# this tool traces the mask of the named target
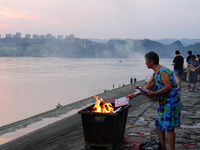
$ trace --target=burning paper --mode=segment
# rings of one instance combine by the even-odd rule
[[[103,102],[103,100],[101,97],[100,100],[98,96],[94,96],[96,99],[95,106],[93,108],[93,112],[104,113],[112,113],[114,110],[114,105],[113,107],[111,103],[109,103]]]

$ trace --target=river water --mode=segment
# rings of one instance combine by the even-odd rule
[[[119,59],[90,59],[54,58],[0,58],[0,99],[1,103],[0,108],[0,126],[8,124],[55,108],[58,103],[65,105],[69,104],[102,92],[106,89],[111,89],[116,88],[125,84],[129,84],[131,77],[135,77],[139,80],[149,78],[153,71],[146,68],[144,58],[139,59],[122,59],[122,62],[119,62]],[[173,59],[161,59],[160,63],[172,69],[171,63]]]

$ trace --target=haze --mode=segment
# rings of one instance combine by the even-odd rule
[[[200,34],[199,30],[200,24],[200,0],[123,0],[50,0],[19,0],[15,1],[11,0],[1,0],[0,5],[0,33],[2,38],[6,33],[14,34],[17,32],[21,32],[23,37],[26,34],[45,34],[50,33],[54,35],[66,35],[73,34],[77,37],[84,38],[98,38],[102,39],[115,38],[150,39],[175,38],[179,39],[182,38],[200,38]]]

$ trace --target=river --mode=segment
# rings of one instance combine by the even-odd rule
[[[132,59],[122,59],[122,63],[117,59],[101,59],[75,58],[77,59],[69,58],[13,58],[0,58],[0,99],[1,103],[0,108],[0,116],[1,114],[0,126],[1,126],[47,111],[55,108],[58,103],[64,105],[101,93],[106,89],[111,89],[116,88],[125,84],[129,84],[131,77],[140,80],[149,78],[153,71],[146,68],[144,58]],[[161,59],[160,63],[172,69],[171,63],[173,59]]]

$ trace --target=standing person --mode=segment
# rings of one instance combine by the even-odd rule
[[[181,83],[181,76],[183,71],[184,59],[180,54],[180,52],[181,51],[177,50],[175,52],[176,57],[174,59],[172,64],[174,67],[174,73],[177,86],[177,89],[180,90],[181,88],[180,89]]]
[[[131,76],[130,83],[131,85],[133,82],[133,78]]]
[[[188,55],[186,59],[187,65],[188,63],[191,59],[192,51],[188,51]],[[188,67],[186,71],[187,71],[186,81],[189,81],[189,73],[190,71]]]
[[[187,63],[191,60],[192,52],[190,49],[188,52],[188,55],[186,59]]]
[[[198,74],[198,71],[197,73],[199,66],[199,64],[197,60],[196,61],[196,57],[197,56],[193,55],[192,54],[191,59],[188,63],[187,65],[190,69],[189,80],[190,83],[189,83],[188,87],[191,87],[192,82],[194,85],[192,89],[193,90],[197,89],[196,88],[196,84],[198,80],[197,78]]]
[[[155,125],[157,128],[159,139],[161,143],[162,150],[166,150],[165,137],[165,131],[167,132],[167,136],[170,150],[175,150],[175,127],[179,127],[180,125],[180,111],[181,107],[180,100],[180,96],[177,90],[175,83],[174,77],[172,71],[165,67],[159,64],[159,56],[154,52],[150,52],[145,55],[145,63],[148,68],[149,69],[153,69],[154,73],[144,87],[144,88],[148,89],[155,85],[156,85],[157,89],[157,91],[150,91],[150,92],[146,94],[146,96],[151,97],[156,96],[160,97],[159,100],[159,107],[157,113],[157,115],[155,121]],[[132,94],[126,96],[131,99],[138,95]]]
[[[197,73],[198,71],[198,81],[200,81],[200,66],[199,67]],[[199,65],[200,65],[200,54],[195,55],[197,56],[198,61]]]
[[[138,82],[137,81],[136,76],[134,79],[134,83]]]

